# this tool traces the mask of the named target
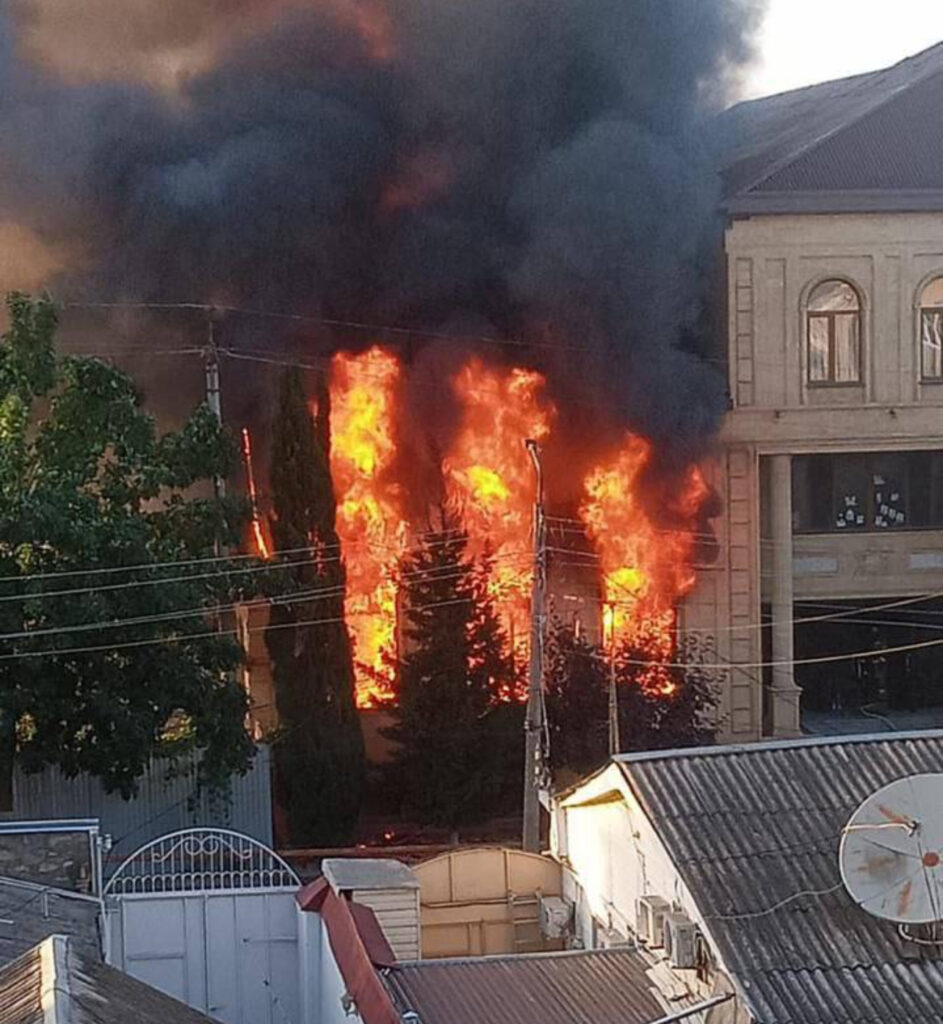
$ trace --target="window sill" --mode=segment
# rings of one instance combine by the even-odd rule
[[[852,382],[836,382],[808,381],[806,386],[810,389],[821,390],[835,390],[860,389],[864,386],[861,380]],[[943,377],[939,380],[943,384]]]

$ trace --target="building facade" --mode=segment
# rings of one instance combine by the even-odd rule
[[[719,732],[729,740],[795,736],[811,721],[830,731],[843,715],[933,716],[937,654],[943,585],[943,146],[939,129],[943,99],[943,46],[893,68],[735,107],[726,118],[733,141],[725,175],[727,343],[730,407],[710,473],[726,507],[718,526],[721,557],[703,570],[683,616],[683,628],[712,636],[724,681]]]

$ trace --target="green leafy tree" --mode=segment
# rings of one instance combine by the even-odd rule
[[[215,632],[210,619],[213,609],[232,604],[243,592],[245,578],[210,560],[219,544],[236,541],[245,522],[240,504],[213,498],[210,479],[231,469],[234,448],[209,410],[202,406],[180,431],[160,436],[130,378],[98,359],[61,357],[55,352],[56,311],[51,301],[12,293],[7,300],[9,328],[0,340],[0,750],[6,783],[15,757],[29,771],[56,764],[68,775],[87,772],[129,797],[152,755],[198,749],[202,780],[218,785],[249,766],[253,748],[245,729],[246,695],[232,675],[242,651],[230,632]]]
[[[689,637],[678,644],[677,662],[688,667],[665,669],[660,679],[674,687],[670,693],[643,685],[642,678],[646,670],[646,652],[629,644],[620,645],[615,652],[621,752],[697,746],[713,742],[715,731],[716,688],[711,673],[699,666],[710,660],[710,647]],[[560,622],[554,624],[547,646],[546,690],[552,767],[560,782],[589,773],[608,759],[608,709],[611,654],[574,635],[573,631]]]
[[[288,841],[293,845],[337,845],[353,840],[364,786],[364,747],[356,706],[351,642],[344,620],[345,571],[336,530],[336,504],[330,472],[330,397],[323,377],[318,377],[316,418],[312,416],[299,371],[289,369],[282,378],[273,435],[270,479],[274,512],[272,530],[276,551],[310,550],[291,570],[296,598],[273,606],[266,641],[271,659],[279,726],[275,739],[276,794],[287,819]]]
[[[517,687],[516,670],[488,588],[491,567],[488,558],[476,562],[467,556],[467,535],[453,527],[453,519],[443,512],[441,528],[424,536],[403,563],[400,595],[405,619],[397,668],[397,702],[393,709],[395,724],[386,733],[397,745],[386,775],[392,792],[398,795],[403,812],[422,824],[456,829],[503,811],[508,803],[510,787],[520,790],[522,732],[516,706],[507,700]]]

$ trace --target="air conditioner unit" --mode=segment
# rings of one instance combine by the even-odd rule
[[[664,948],[672,967],[679,968],[695,968],[697,964],[696,948],[697,926],[685,914],[673,912],[666,915],[664,921]]]
[[[664,944],[664,922],[666,914],[670,912],[671,906],[668,901],[658,895],[647,895],[639,898],[637,902],[636,912],[637,920],[637,933],[639,940],[652,948],[661,948]]]
[[[565,937],[570,929],[573,909],[572,905],[561,897],[539,895],[539,923],[542,936],[547,939],[556,939]]]

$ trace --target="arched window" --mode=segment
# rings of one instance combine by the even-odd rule
[[[943,379],[943,277],[938,277],[928,283],[920,294],[921,373],[924,379]]]
[[[860,382],[861,352],[861,312],[859,295],[850,284],[841,280],[827,280],[816,286],[809,297],[807,310],[808,378],[812,384],[854,384]]]

